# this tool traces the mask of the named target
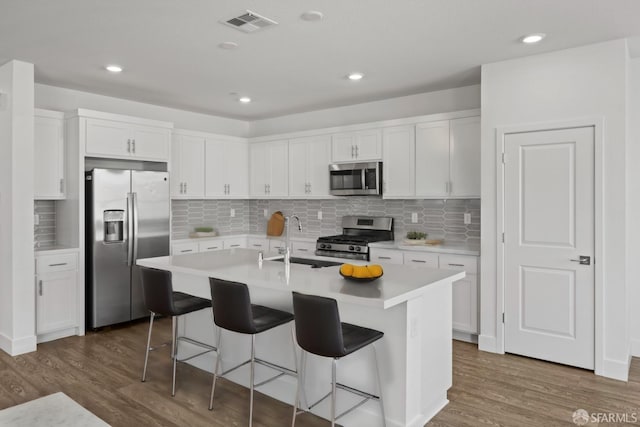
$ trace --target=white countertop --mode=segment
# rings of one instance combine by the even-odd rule
[[[210,237],[198,237],[182,239],[176,239],[172,240],[172,244],[177,244],[195,242],[201,242],[215,240],[220,240],[238,238],[257,238],[270,240],[285,241],[285,235],[279,236],[268,236],[264,234],[234,234],[232,235],[221,235]],[[315,243],[317,239],[316,237],[312,237],[298,236],[292,235],[290,239],[292,241]]]
[[[370,283],[357,283],[346,280],[339,275],[339,266],[312,269],[309,265],[291,264],[288,275],[283,262],[273,261],[264,261],[261,269],[258,265],[258,250],[236,248],[227,250],[142,259],[137,261],[138,265],[192,275],[217,278],[245,283],[252,287],[266,288],[288,292],[294,291],[333,298],[337,301],[386,309],[415,298],[428,291],[429,286],[441,283],[459,280],[465,277],[465,273],[460,271],[432,269],[420,267],[393,265],[384,265],[384,276]],[[202,288],[192,290],[194,295],[202,292]],[[337,261],[333,258],[309,257],[315,259],[324,259]],[[209,299],[211,295],[198,295]]]
[[[397,240],[392,242],[376,242],[368,244],[371,248],[392,249],[399,250],[429,252],[455,254],[461,255],[480,256],[480,246],[475,244],[444,242],[442,244],[433,246],[421,245],[405,245],[403,240]]]

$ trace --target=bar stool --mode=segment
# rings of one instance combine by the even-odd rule
[[[156,315],[172,317],[172,344],[171,356],[173,361],[172,384],[172,396],[175,396],[176,370],[177,361],[183,362],[216,350],[213,346],[185,337],[178,336],[178,320],[180,316],[204,309],[211,309],[211,302],[207,299],[201,298],[178,292],[173,292],[172,281],[172,275],[169,271],[140,267],[144,303],[150,312],[150,319],[147,344],[142,378],[142,382],[146,382],[146,375],[149,352],[155,349],[151,347],[151,338],[154,319]],[[178,360],[178,341],[184,341],[205,348],[206,350],[184,359]]]
[[[310,410],[331,395],[331,427],[335,426],[336,420],[372,399],[379,401],[383,427],[386,425],[379,370],[375,345],[371,345],[373,352],[376,371],[376,380],[378,392],[378,396],[337,383],[336,378],[337,363],[339,359],[373,343],[384,336],[382,332],[346,323],[341,323],[336,300],[319,296],[307,295],[293,292],[293,302],[296,336],[298,344],[302,349],[301,376],[304,376],[304,364],[305,351],[320,356],[332,358],[332,390],[316,402],[309,406]],[[336,417],[336,389],[340,389],[362,397],[361,401]],[[298,413],[298,397],[303,386],[299,377],[293,414],[292,427],[295,426],[296,417]]]
[[[214,323],[221,329],[243,334],[251,335],[251,355],[250,359],[218,375],[221,357],[221,330],[219,331],[217,344],[218,354],[214,370],[209,409],[213,410],[213,401],[217,377],[225,375],[245,365],[250,363],[250,401],[249,426],[252,426],[254,388],[272,381],[286,374],[297,377],[297,366],[295,371],[255,357],[255,338],[258,334],[293,321],[293,315],[287,312],[259,305],[251,304],[249,291],[246,284],[210,278],[210,285],[213,305]],[[255,363],[266,366],[281,373],[258,384],[254,384]],[[297,365],[297,359],[295,355],[295,347],[293,347],[294,359]]]

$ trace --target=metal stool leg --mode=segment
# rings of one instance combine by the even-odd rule
[[[209,410],[213,410],[213,402],[216,383],[217,377],[218,369],[220,365],[221,353],[220,347],[222,334],[222,329],[218,327],[218,335],[217,344],[216,348],[217,348],[216,362],[214,370],[213,377],[211,392]]]
[[[385,416],[381,384],[380,373],[378,361],[376,348],[374,343],[371,346],[373,350],[374,360],[376,372],[376,379],[379,397],[379,401],[382,420],[383,427],[386,427],[386,418]]]
[[[175,396],[176,370],[177,362],[178,344],[177,340],[178,318],[177,316],[172,316],[172,356],[173,362],[172,385],[172,397]]]
[[[301,367],[300,370],[297,370],[298,372],[296,384],[296,391],[293,411],[292,422],[291,427],[295,427],[295,423],[298,409],[298,404],[300,400],[300,393],[302,378],[302,373],[303,367]],[[300,365],[303,366],[303,361],[305,351],[301,348],[301,361]]]
[[[250,376],[250,408],[249,423],[249,427],[252,427],[253,403],[254,397],[254,386],[255,364],[255,335],[252,335],[251,352]]]
[[[147,347],[146,348],[144,365],[142,377],[141,381],[144,382],[146,381],[146,375],[148,360],[150,349],[150,345],[153,325],[154,317],[155,317],[155,313],[151,312],[150,319],[148,335]]]
[[[337,382],[336,380],[337,360],[338,359],[334,358],[332,364],[332,382],[331,405],[331,427],[335,427],[336,415],[336,386]]]

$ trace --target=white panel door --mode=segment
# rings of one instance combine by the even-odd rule
[[[180,155],[180,162],[181,180],[184,184],[183,195],[189,198],[204,198],[204,193],[205,175],[204,171],[205,151],[205,139],[201,137],[185,136],[184,135],[179,137]]]
[[[505,350],[509,352],[594,370],[594,135],[592,127],[581,128],[510,134],[505,137],[504,202],[504,222]],[[591,257],[589,264],[576,262],[582,256]]]
[[[62,272],[49,273],[38,276],[37,279],[36,324],[37,334],[41,334],[63,329],[77,326],[75,305],[76,299],[77,277],[76,271],[60,271]]]
[[[416,153],[415,160],[416,182],[416,196],[421,196],[431,198],[443,198],[448,197],[449,167],[449,121],[439,121],[435,122],[423,123],[416,125]]]
[[[399,127],[384,128],[383,132],[383,172],[384,178],[383,195],[391,197],[401,197],[405,196],[410,197],[415,195],[415,126],[403,126]]]
[[[172,138],[171,151],[171,159],[170,182],[170,191],[171,197],[175,199],[184,198],[184,185],[181,174],[182,173],[181,164],[181,143],[180,145],[181,136],[174,134]]]
[[[250,196],[263,197],[267,196],[268,174],[267,167],[269,163],[267,157],[269,155],[268,148],[266,143],[252,143],[249,148],[249,155],[250,159],[249,163],[250,187]]]
[[[357,161],[361,161],[378,160],[382,159],[382,133],[380,129],[375,129],[373,130],[361,131],[357,133],[355,156]]]
[[[227,197],[247,197],[249,193],[248,166],[248,144],[241,142],[227,142],[225,145],[225,175],[227,187]]]
[[[336,134],[332,135],[332,162],[355,161],[356,133],[343,133],[341,134]]]
[[[268,143],[269,149],[269,173],[270,179],[268,183],[268,196],[275,197],[284,197],[288,196],[288,141],[282,141],[272,142]]]
[[[94,119],[86,119],[86,151],[87,155],[108,156],[117,156],[122,157],[127,156],[131,156],[131,141],[133,138],[129,125],[114,121]]]
[[[468,117],[450,121],[450,179],[451,183],[450,190],[451,196],[458,197],[480,197],[481,187],[481,175],[480,171],[481,161],[481,150],[480,117]]]
[[[146,127],[138,126],[133,128],[132,154],[136,157],[145,159],[156,160],[167,160],[169,155],[170,134],[170,130],[163,128]]]
[[[226,196],[227,183],[225,175],[226,171],[227,155],[225,142],[207,138],[205,145],[205,197],[222,197]]]
[[[289,192],[290,196],[299,197],[305,197],[308,195],[309,185],[307,170],[308,164],[308,138],[301,138],[299,139],[291,140],[289,144]]]
[[[65,194],[64,171],[64,155],[63,120],[56,118],[34,116],[34,199],[63,199]]]
[[[329,135],[315,137],[308,143],[307,158],[307,177],[309,184],[309,189],[308,196],[314,196],[318,197],[330,195],[329,184],[329,172],[328,168],[331,161],[331,139]]]

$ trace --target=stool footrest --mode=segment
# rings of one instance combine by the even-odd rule
[[[336,388],[354,394],[363,398],[360,402],[343,412],[335,418],[336,420],[346,415],[361,406],[365,403],[370,400],[380,400],[379,396],[356,389],[345,385],[340,383],[336,383]],[[311,405],[309,406],[307,410],[302,410],[299,412],[310,412],[312,408],[313,408],[326,399],[331,396],[331,392],[328,393]]]

